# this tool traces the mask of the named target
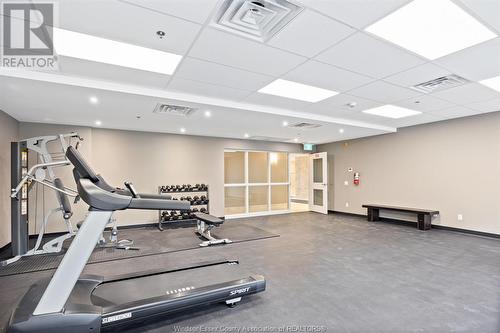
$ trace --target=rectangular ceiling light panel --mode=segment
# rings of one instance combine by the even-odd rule
[[[409,109],[392,105],[385,105],[379,107],[366,110],[362,111],[364,113],[370,114],[393,119],[398,119],[415,115],[422,113],[419,111]]]
[[[336,95],[339,93],[334,91],[333,91],[316,87],[295,82],[281,79],[277,79],[266,86],[257,91],[261,93],[283,97],[310,102],[314,103]]]
[[[175,54],[102,38],[90,35],[57,28],[54,28],[54,47],[57,54],[59,55],[77,58],[131,68],[147,71],[170,75],[174,72],[182,57],[182,56]]]
[[[432,60],[496,37],[498,36],[457,5],[449,0],[415,0],[378,21],[365,29],[367,31],[424,57]]]
[[[483,80],[478,83],[480,83],[486,86],[499,92],[500,92],[500,76],[496,76],[498,77],[495,77]]]

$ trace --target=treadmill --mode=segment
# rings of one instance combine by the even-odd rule
[[[75,148],[69,147],[66,153],[67,158],[72,162],[79,195],[90,206],[88,215],[51,279],[34,284],[23,297],[10,318],[8,332],[34,332],[41,333],[70,332],[74,333],[99,331],[123,326],[155,316],[215,303],[225,303],[229,306],[235,306],[243,296],[257,293],[265,290],[266,282],[262,275],[254,275],[244,272],[237,260],[230,260],[222,258],[193,263],[179,263],[166,269],[146,271],[107,278],[94,275],[80,276],[101,234],[114,211],[130,209],[155,210],[186,210],[190,207],[188,202],[167,199],[163,196],[138,194],[130,183],[125,183],[127,190],[113,188],[105,183],[104,179],[93,171]]]

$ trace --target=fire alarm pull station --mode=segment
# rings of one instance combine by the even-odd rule
[[[353,180],[354,185],[358,186],[360,183],[360,174],[357,172],[355,172],[354,175],[354,182]]]

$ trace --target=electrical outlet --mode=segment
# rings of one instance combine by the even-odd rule
[[[346,202],[345,205],[345,207],[349,207],[349,202]]]
[[[457,220],[459,221],[463,221],[463,215],[462,214],[458,214],[457,216]]]

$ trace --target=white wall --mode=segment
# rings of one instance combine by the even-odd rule
[[[400,129],[397,133],[318,146],[319,151],[327,151],[329,156],[330,180],[329,210],[361,214],[367,211],[360,206],[366,203],[374,203],[436,209],[441,212],[440,218],[432,223],[448,226],[500,234],[500,112]],[[346,171],[350,167],[361,174],[361,185],[357,187],[352,185],[353,174]],[[457,221],[457,214],[463,214],[463,221]],[[349,180],[349,187],[343,184],[345,180]]]
[[[9,196],[11,187],[11,151],[10,142],[18,140],[18,123],[16,120],[0,110],[0,247],[2,247],[9,243],[11,238],[11,201]]]
[[[192,136],[103,129],[99,128],[84,128],[32,123],[20,123],[20,133],[22,137],[30,137],[48,133],[53,134],[77,130],[85,139],[80,149],[97,173],[101,173],[110,184],[123,187],[123,181],[132,181],[139,192],[147,192],[156,193],[159,185],[198,183],[209,184],[210,198],[210,213],[219,216],[224,216],[224,149],[249,149],[273,151],[302,152],[299,144],[291,144]],[[135,211],[129,210],[116,213],[119,225],[157,222],[157,211]],[[87,207],[84,203],[80,203],[73,218],[75,222],[84,218]],[[74,186],[70,168],[60,171],[65,183]],[[48,231],[64,231],[62,223],[54,222]],[[46,205],[55,205],[55,199],[47,192],[45,197],[54,200]]]

